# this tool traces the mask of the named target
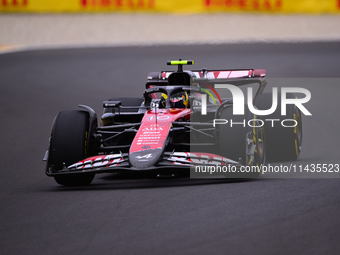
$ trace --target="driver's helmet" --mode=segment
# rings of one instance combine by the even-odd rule
[[[189,105],[189,97],[187,93],[188,92],[179,92],[172,95],[171,94],[170,101],[170,107],[173,108],[187,108]],[[168,97],[167,95],[163,93],[161,98],[161,102],[165,102],[166,101]]]

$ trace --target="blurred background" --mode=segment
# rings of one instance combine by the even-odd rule
[[[0,5],[0,50],[5,51],[21,48],[44,48],[65,47],[155,45],[182,44],[215,44],[249,42],[299,42],[322,41],[340,41],[340,0],[228,0],[224,1],[216,0],[191,0],[185,1],[175,0],[171,1],[163,0],[18,0],[1,0]]]

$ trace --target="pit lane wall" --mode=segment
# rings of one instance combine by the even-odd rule
[[[276,13],[286,14],[291,13],[303,13],[310,14],[327,13],[340,14],[340,0],[184,0],[102,0],[0,0],[0,12],[45,12],[49,13],[58,12],[71,12],[75,13],[80,12],[136,12],[190,14],[206,13],[237,12],[253,12]]]

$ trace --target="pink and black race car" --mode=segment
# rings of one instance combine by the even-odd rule
[[[171,177],[194,174],[196,170],[212,166],[228,169],[223,177],[253,177],[259,175],[259,171],[249,173],[240,171],[242,166],[263,166],[267,160],[293,160],[298,158],[301,152],[302,132],[302,122],[300,110],[294,105],[288,105],[286,118],[296,123],[289,128],[270,121],[265,121],[263,116],[256,115],[248,109],[267,109],[271,107],[272,95],[268,93],[262,93],[267,83],[265,79],[266,71],[259,69],[227,70],[183,70],[183,65],[192,65],[194,61],[180,60],[178,61],[168,61],[168,65],[177,65],[179,70],[155,72],[149,73],[143,98],[113,98],[103,102],[104,111],[99,123],[96,114],[89,106],[79,105],[84,110],[62,111],[55,117],[52,127],[49,148],[43,159],[47,161],[46,174],[55,178],[57,183],[69,186],[90,184],[97,173],[136,173],[148,176]],[[241,99],[242,90],[238,88],[244,85],[257,87],[251,108]],[[265,118],[281,120],[280,102],[276,111]],[[296,97],[291,93],[289,97]]]

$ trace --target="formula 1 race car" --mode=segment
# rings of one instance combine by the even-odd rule
[[[58,184],[70,186],[90,184],[97,173],[135,173],[161,177],[181,176],[196,167],[218,166],[228,168],[232,167],[233,171],[226,171],[224,177],[250,178],[259,175],[259,170],[251,173],[239,172],[242,166],[258,166],[266,164],[266,160],[295,160],[300,156],[302,137],[302,122],[300,110],[293,104],[287,105],[285,125],[280,125],[284,120],[280,113],[280,96],[278,96],[278,107],[267,116],[270,121],[266,121],[262,115],[253,113],[272,108],[272,93],[262,93],[267,83],[265,79],[266,71],[261,69],[223,70],[210,70],[206,69],[189,71],[183,69],[183,65],[192,65],[194,61],[184,60],[168,61],[168,65],[178,65],[177,71],[165,71],[149,73],[145,91],[141,98],[113,98],[103,102],[104,112],[98,124],[96,112],[88,106],[79,105],[84,110],[62,111],[55,117],[52,127],[49,147],[43,159],[47,161],[46,174],[55,178]],[[248,87],[257,86],[257,91],[253,99],[244,104],[243,92],[239,87],[244,85]],[[231,93],[231,97],[225,97],[223,93]],[[286,94],[290,98],[295,98],[294,94]],[[287,121],[294,123],[288,126]]]

